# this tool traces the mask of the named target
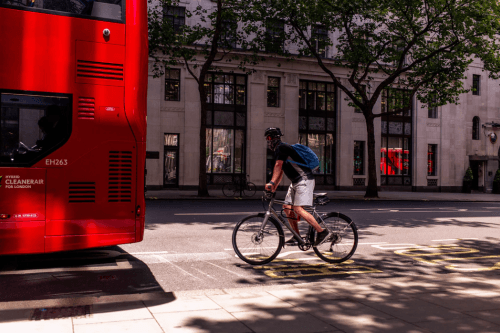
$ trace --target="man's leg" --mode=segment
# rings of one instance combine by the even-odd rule
[[[310,214],[301,206],[294,206],[293,208],[295,213],[309,223],[318,233],[323,231],[323,229],[317,222],[314,217]]]
[[[296,214],[295,215],[294,208],[290,205],[283,205],[283,208],[290,224],[292,228],[295,232],[300,235],[300,233],[298,227],[298,221],[300,220],[300,216]]]

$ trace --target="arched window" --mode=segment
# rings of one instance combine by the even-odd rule
[[[479,136],[480,118],[476,116],[473,119],[472,135],[472,139],[475,140],[479,140]]]

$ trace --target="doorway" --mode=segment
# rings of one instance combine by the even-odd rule
[[[470,161],[470,165],[473,175],[473,179],[471,185],[471,189],[474,190],[479,190],[479,177],[483,175],[479,173],[480,168],[480,164],[483,162],[479,161]]]
[[[164,141],[164,171],[163,177],[164,181],[163,186],[167,188],[178,187],[179,185],[179,134],[165,134]]]

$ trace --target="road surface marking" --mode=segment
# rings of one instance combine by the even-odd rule
[[[376,245],[383,244],[387,244],[387,242],[375,242],[373,243],[358,243],[358,245]]]
[[[117,259],[115,267],[114,263],[104,264],[96,264],[97,266],[64,267],[42,269],[37,268],[22,270],[12,270],[0,271],[0,275],[13,275],[36,274],[46,273],[65,272],[75,272],[106,271],[117,270],[132,269],[133,267],[127,259]]]
[[[414,244],[402,243],[400,244],[387,244],[373,245],[371,246],[382,250],[400,250],[404,249],[411,248],[419,247],[419,245]]]
[[[261,211],[257,212],[235,212],[215,213],[178,213],[173,215],[178,216],[203,216],[208,215],[212,216],[225,215],[251,215],[255,214],[262,213]]]
[[[218,265],[208,262],[207,263],[209,264],[217,267],[221,269],[229,272],[237,276],[246,278],[247,276],[242,275],[234,272]]]

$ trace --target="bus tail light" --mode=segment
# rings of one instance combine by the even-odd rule
[[[140,216],[141,212],[141,208],[140,205],[138,205],[136,211],[136,215],[139,216]]]
[[[8,214],[0,214],[0,219],[6,219],[10,218],[10,215]]]

